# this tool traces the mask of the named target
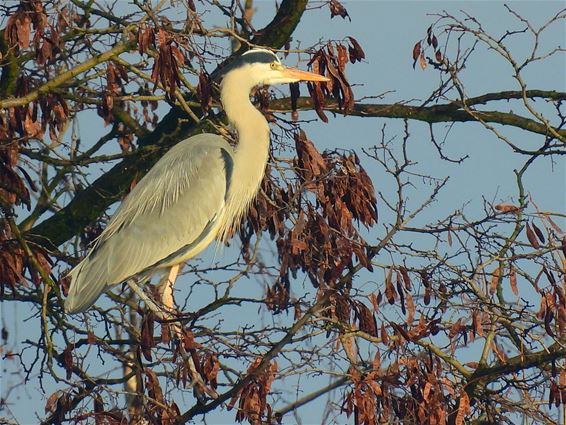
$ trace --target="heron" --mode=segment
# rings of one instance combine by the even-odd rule
[[[258,192],[267,165],[270,140],[270,130],[266,119],[250,100],[251,91],[258,86],[306,81],[325,82],[330,80],[321,75],[285,66],[272,51],[257,48],[248,51],[235,59],[221,72],[220,91],[221,104],[238,137],[235,149],[221,136],[208,133],[196,135],[177,143],[150,169],[125,198],[83,260],[68,273],[71,281],[64,309],[70,314],[87,311],[104,292],[115,286],[140,276],[148,277],[155,273],[169,269],[173,281],[181,264],[200,253],[213,241],[226,241],[238,226]]]

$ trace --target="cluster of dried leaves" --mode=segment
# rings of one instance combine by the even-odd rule
[[[112,112],[114,105],[114,98],[125,93],[125,86],[129,80],[128,74],[124,66],[118,63],[107,62],[106,71],[106,86],[102,94],[102,101],[100,105],[98,105],[97,110],[98,114],[104,119],[105,124],[108,124],[114,121],[113,113]]]
[[[196,371],[206,384],[210,385],[211,388],[216,389],[219,366],[218,356],[214,353],[204,350],[201,344],[196,341],[194,333],[188,328],[182,329],[179,336],[180,341],[175,341],[172,326],[167,322],[161,322],[161,333],[158,337],[154,335],[156,324],[153,312],[142,312],[141,333],[137,352],[138,358],[142,356],[147,362],[153,362],[153,353],[160,343],[164,349],[172,347],[172,362],[178,362],[175,379],[178,384],[182,383],[185,388],[195,382],[194,372],[189,368],[183,356],[187,355],[191,357],[194,363]]]
[[[250,381],[240,390],[233,396],[228,405],[229,411],[233,408],[238,400],[238,410],[236,414],[236,421],[241,422],[247,420],[251,425],[272,424],[272,409],[270,405],[267,401],[267,397],[270,391],[271,386],[277,374],[278,367],[276,362],[271,362],[270,365],[259,372],[256,371],[263,359],[258,357],[249,367],[247,371],[247,375],[252,377]]]
[[[15,12],[10,15],[6,23],[3,35],[8,44],[8,48],[13,54],[17,55],[21,54],[23,50],[27,50],[33,48],[32,52],[38,65],[51,64],[57,60],[61,51],[62,43],[60,36],[64,33],[69,24],[69,20],[77,19],[77,15],[71,15],[66,7],[63,7],[57,15],[55,20],[50,22],[45,9],[43,0],[28,0],[20,2]]]
[[[328,119],[323,111],[326,97],[331,96],[338,101],[339,107],[346,114],[354,108],[355,101],[352,89],[345,75],[346,64],[349,60],[352,64],[365,58],[365,53],[357,40],[352,37],[348,37],[349,43],[348,47],[341,43],[334,43],[328,42],[326,46],[315,52],[309,63],[314,73],[324,75],[330,79],[330,82],[324,83],[308,83],[308,88],[316,111],[318,115],[324,122],[328,122]],[[292,100],[298,96],[298,93],[291,91]]]
[[[14,238],[6,220],[0,220],[0,295],[3,299],[5,292],[5,285],[8,285],[12,291],[17,291],[17,284],[25,281],[23,276],[26,257],[22,248]]]
[[[366,425],[376,425],[380,423],[388,423],[393,416],[404,423],[417,423],[425,425],[435,425],[448,423],[448,417],[454,413],[454,423],[461,425],[470,408],[469,397],[465,391],[459,396],[458,407],[455,413],[447,407],[451,399],[458,399],[454,386],[445,376],[445,372],[440,361],[431,357],[403,357],[383,367],[381,363],[381,355],[378,350],[368,371],[363,372],[351,366],[348,373],[352,380],[353,388],[346,393],[341,409],[349,417],[354,413],[354,423]],[[402,393],[396,390],[403,388]]]
[[[19,68],[18,61],[30,54],[38,68],[50,65],[59,59],[62,46],[61,34],[66,30],[69,21],[76,18],[65,7],[54,17],[49,18],[45,10],[43,2],[38,0],[21,1],[7,20],[5,29],[0,35],[0,62],[2,73],[0,94],[4,99],[11,96],[23,98],[35,89],[40,83],[37,77],[32,73]],[[33,181],[24,169],[17,166],[20,147],[32,139],[41,139],[48,130],[52,141],[56,141],[69,116],[69,109],[65,100],[58,94],[50,93],[22,106],[14,106],[3,109],[0,114],[0,204],[8,207],[15,204],[26,203],[29,208],[30,199],[29,188],[37,190]]]
[[[9,220],[13,220],[12,218],[6,219],[2,218],[0,221],[0,296],[3,297],[6,291],[6,285],[10,288],[12,294],[18,293],[18,285],[23,285],[27,287],[29,282],[25,275],[30,277],[31,281],[37,289],[43,280],[42,274],[49,276],[52,267],[52,263],[47,254],[42,248],[26,244],[24,249],[20,239],[14,235],[10,227]]]
[[[170,99],[174,99],[176,90],[181,84],[180,76],[181,74],[180,69],[187,61],[185,56],[180,47],[180,38],[162,28],[149,27],[141,27],[138,31],[138,47],[140,54],[144,53],[150,48],[154,49],[157,48],[157,56],[154,61],[151,77],[154,83],[154,91],[159,83],[164,88]]]
[[[439,47],[438,40],[436,36],[433,32],[432,25],[427,30],[426,43],[426,47],[423,47],[424,40],[420,40],[416,42],[413,48],[412,54],[413,64],[414,69],[418,61],[421,69],[425,70],[429,62],[433,64],[433,65],[437,65],[443,63],[443,55]],[[433,57],[425,58],[425,52],[427,48],[432,48],[433,53]]]
[[[266,300],[269,308],[276,311],[289,307],[288,300],[291,277],[300,271],[308,275],[314,287],[334,287],[347,269],[353,265],[355,258],[369,270],[373,270],[368,257],[368,246],[357,230],[358,223],[371,228],[377,221],[377,205],[372,182],[354,154],[320,153],[301,130],[295,137],[297,157],[294,169],[298,179],[299,191],[288,184],[287,191],[275,185],[268,175],[262,185],[266,197],[259,196],[250,210],[246,225],[242,227],[240,236],[247,250],[253,234],[268,231],[276,243],[280,265],[278,279],[268,290]],[[288,227],[287,216],[294,211],[299,211],[292,226]]]

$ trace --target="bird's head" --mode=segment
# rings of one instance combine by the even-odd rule
[[[238,80],[251,88],[260,85],[267,85],[291,83],[302,81],[314,81],[325,82],[330,80],[327,77],[317,74],[301,70],[283,65],[278,57],[271,51],[264,49],[252,49],[236,58],[222,70],[222,77],[223,81],[228,79],[232,76],[238,75]]]

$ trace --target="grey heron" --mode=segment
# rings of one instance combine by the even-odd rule
[[[266,49],[253,49],[243,54],[227,66],[220,84],[220,97],[225,113],[238,134],[238,144],[234,150],[222,136],[211,134],[202,134],[191,137],[177,144],[165,154],[128,194],[86,256],[69,274],[71,281],[65,308],[68,313],[84,312],[108,289],[143,273],[149,274],[160,269],[174,268],[201,252],[214,240],[225,240],[238,225],[257,193],[266,168],[270,139],[268,122],[250,101],[250,93],[255,86],[304,81],[329,81],[324,76],[284,66],[275,54]]]

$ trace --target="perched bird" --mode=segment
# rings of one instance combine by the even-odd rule
[[[238,144],[234,150],[222,136],[211,134],[200,134],[178,143],[164,155],[126,197],[85,258],[70,271],[71,285],[64,307],[68,313],[84,312],[108,289],[141,274],[148,274],[163,269],[175,267],[201,252],[214,240],[225,240],[238,225],[257,193],[267,165],[270,136],[268,124],[262,113],[255,108],[250,100],[250,93],[255,86],[296,82],[304,80],[315,81],[328,81],[327,77],[284,66],[273,52],[262,49],[253,49],[233,60],[222,72],[220,87],[220,98],[227,117],[238,133]]]

